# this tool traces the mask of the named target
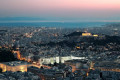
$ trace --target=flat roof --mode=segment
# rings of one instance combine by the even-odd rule
[[[23,61],[13,61],[11,62],[5,62],[1,64],[5,64],[9,66],[13,66],[26,65],[30,63]]]

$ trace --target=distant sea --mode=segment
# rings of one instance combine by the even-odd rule
[[[0,23],[0,27],[56,27],[60,28],[58,27],[65,28],[81,28],[94,27],[102,27],[108,24],[117,23],[115,22],[10,22],[8,23]]]

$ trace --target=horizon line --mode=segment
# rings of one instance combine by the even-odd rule
[[[80,21],[0,21],[0,23],[16,23],[19,22],[17,23],[22,22],[59,22],[63,23],[68,22],[120,22],[120,20],[84,20]]]

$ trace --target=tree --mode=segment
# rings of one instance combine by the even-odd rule
[[[0,73],[2,73],[2,69],[0,67]]]
[[[18,59],[16,58],[15,58],[12,52],[8,50],[0,50],[0,62],[4,62],[15,61]]]
[[[44,69],[44,67],[42,65],[40,69]]]

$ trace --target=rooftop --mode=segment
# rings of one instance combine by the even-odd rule
[[[27,65],[29,63],[22,61],[14,61],[10,62],[6,62],[2,63],[5,64],[9,66],[16,66],[23,65]]]

